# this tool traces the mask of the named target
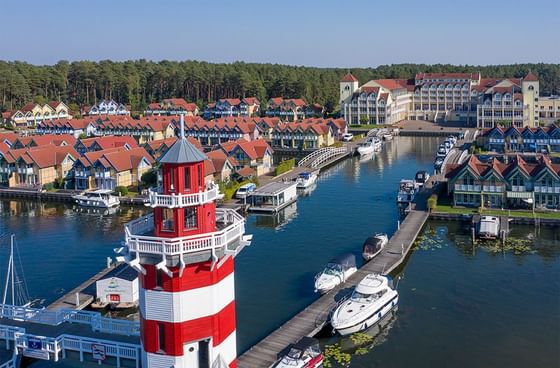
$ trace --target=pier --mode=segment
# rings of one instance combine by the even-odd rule
[[[280,353],[303,336],[314,336],[327,324],[330,313],[340,300],[349,294],[356,285],[369,273],[389,274],[403,263],[411,249],[417,237],[429,216],[426,205],[427,200],[433,191],[433,181],[430,181],[430,185],[416,196],[416,202],[380,254],[364,265],[344,283],[339,285],[328,293],[320,297],[314,302],[270,334],[238,358],[238,368],[267,367],[276,361]]]

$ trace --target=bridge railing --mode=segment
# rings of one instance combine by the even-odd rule
[[[312,160],[321,155],[325,152],[329,150],[329,148],[323,148],[319,149],[306,156],[298,162],[298,167],[303,167],[307,165],[307,163],[311,162]]]
[[[334,157],[344,154],[348,153],[348,149],[345,147],[340,147],[338,148],[332,148],[327,151],[318,157],[314,160],[313,161],[310,166],[313,168],[317,168],[318,167],[324,163],[329,161]]]

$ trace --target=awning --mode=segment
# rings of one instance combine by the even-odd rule
[[[533,197],[533,192],[529,192],[507,191],[506,196],[508,198],[513,198],[528,199],[532,199]]]

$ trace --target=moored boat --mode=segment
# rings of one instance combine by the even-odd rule
[[[498,217],[492,216],[482,216],[478,225],[478,237],[482,239],[491,239],[489,240],[495,239],[499,236],[500,228],[500,221]]]
[[[78,205],[86,207],[103,208],[109,208],[118,206],[120,203],[119,198],[113,195],[111,190],[107,189],[97,189],[99,190],[87,191],[78,195],[72,197]]]
[[[356,258],[353,254],[347,253],[332,259],[327,265],[324,270],[315,277],[315,292],[319,292],[322,294],[326,293],[345,281],[353,274],[357,271],[356,262]]]
[[[392,281],[389,277],[376,274],[368,274],[356,287],[349,298],[342,301],[334,311],[331,317],[331,326],[341,335],[347,335],[364,330],[376,324],[398,304],[398,292],[392,288]]]
[[[413,202],[418,191],[418,186],[414,180],[402,179],[399,185],[399,191],[397,195],[397,203],[408,203]]]
[[[374,146],[374,141],[372,140],[368,140],[368,141],[361,143],[358,145],[357,152],[361,155],[359,156],[363,156],[371,154],[375,151]]]
[[[305,336],[303,337],[297,342],[289,347],[288,353],[281,357],[272,367],[275,368],[318,368],[322,365],[324,358],[317,339]]]
[[[388,242],[388,238],[387,234],[381,233],[375,233],[373,237],[368,237],[365,241],[362,248],[362,253],[363,257],[366,261],[370,260],[380,253],[382,249],[386,246]]]
[[[317,178],[317,174],[309,172],[301,172],[296,180],[298,190],[299,189],[303,189],[307,188],[316,182]]]

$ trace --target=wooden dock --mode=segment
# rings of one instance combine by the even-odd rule
[[[369,273],[389,274],[403,263],[412,247],[415,240],[422,229],[429,215],[426,206],[426,202],[433,189],[429,188],[417,195],[417,204],[413,207],[381,253],[362,267],[343,284],[339,285],[332,291],[322,296],[246,352],[238,358],[238,368],[268,367],[276,361],[279,353],[285,350],[290,344],[294,343],[303,336],[315,336],[327,323],[331,310],[336,306],[337,302],[349,294],[356,285]]]
[[[122,263],[118,262],[111,264],[111,266],[102,270],[75,288],[71,290],[46,307],[47,310],[66,309],[82,310],[92,303],[95,299],[95,290],[86,290],[95,287],[95,282],[102,278]],[[77,301],[77,293],[79,296],[79,301]]]

